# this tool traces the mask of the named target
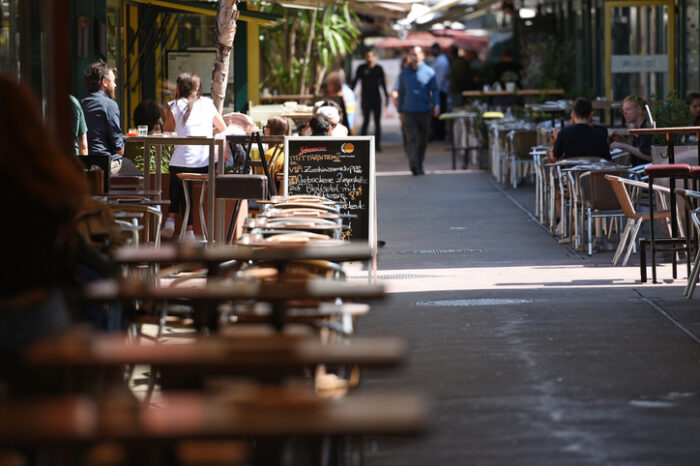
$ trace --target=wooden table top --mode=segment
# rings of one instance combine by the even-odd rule
[[[629,134],[637,135],[650,134],[700,134],[700,126],[692,126],[688,127],[678,127],[656,128],[634,128],[628,130]]]
[[[169,263],[200,262],[208,264],[222,263],[233,260],[244,261],[256,261],[279,262],[298,260],[326,260],[335,262],[352,261],[362,261],[371,259],[371,250],[366,242],[345,242],[333,247],[306,245],[287,245],[287,247],[263,247],[236,245],[230,246],[212,246],[206,247],[184,243],[177,245],[127,247],[117,250],[113,257],[117,264],[137,264],[146,262],[157,263]]]
[[[120,282],[113,280],[102,280],[90,283],[83,289],[83,297],[90,301],[105,302],[117,300],[151,299],[158,300],[189,299],[195,301],[204,301],[219,302],[234,299],[251,299],[266,302],[286,300],[311,299],[333,299],[337,298],[360,299],[378,299],[384,296],[384,285],[353,283],[330,280],[313,279],[304,281],[283,282],[247,281],[211,278],[202,287],[180,286],[162,287],[136,280]]]
[[[294,101],[308,101],[320,96],[309,95],[305,94],[290,94],[286,95],[261,95],[260,98],[261,101],[279,102]]]
[[[271,331],[267,334],[259,332],[246,332],[247,325],[231,327],[242,331],[206,337],[198,337],[187,343],[167,344],[149,344],[127,343],[125,335],[101,335],[77,331],[41,340],[30,347],[23,357],[25,363],[31,365],[69,368],[92,367],[107,367],[138,364],[186,368],[194,368],[205,373],[217,369],[235,373],[267,372],[276,369],[282,372],[319,364],[353,364],[379,366],[396,365],[405,357],[407,350],[404,340],[394,337],[352,337],[341,342],[322,343],[316,334],[300,334]]]
[[[158,407],[148,407],[124,396],[113,395],[98,402],[85,396],[72,396],[5,402],[0,403],[0,444],[36,446],[36,442],[59,443],[65,442],[80,443],[109,440],[131,442],[174,441],[184,439],[208,439],[252,436],[256,437],[302,435],[414,435],[426,429],[428,408],[423,397],[411,393],[391,392],[380,394],[354,394],[341,399],[316,399],[281,388],[264,387],[256,390],[242,388],[237,392],[214,394],[190,392],[172,392],[164,394]]]
[[[494,96],[517,95],[527,96],[548,95],[564,95],[564,89],[551,89],[547,90],[529,89],[519,89],[521,90],[509,91],[504,90],[498,91],[483,91],[477,90],[467,91],[463,91],[462,94],[469,97],[482,96]]]

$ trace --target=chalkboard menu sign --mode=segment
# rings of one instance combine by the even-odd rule
[[[373,137],[285,137],[285,175],[284,186],[286,195],[312,195],[325,197],[340,203],[341,214],[349,214],[343,221],[342,239],[367,240],[373,245],[375,230],[375,174]]]

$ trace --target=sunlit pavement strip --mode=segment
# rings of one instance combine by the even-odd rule
[[[470,290],[543,289],[562,289],[654,286],[649,283],[640,283],[639,267],[626,267],[570,265],[550,265],[548,266],[512,266],[422,269],[395,269],[378,271],[378,281],[385,286],[388,293]],[[671,265],[657,267],[658,277],[671,277]],[[353,271],[350,275],[351,281],[367,281],[366,272]],[[675,284],[683,283],[684,276],[680,276]],[[679,269],[679,275],[683,272]]]

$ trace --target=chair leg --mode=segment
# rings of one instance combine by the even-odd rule
[[[591,210],[589,207],[587,210],[587,228],[588,250],[588,255],[591,256],[592,254],[592,223]]]
[[[689,275],[688,282],[684,291],[684,295],[689,299],[691,299],[694,293],[698,278],[700,274],[700,249],[695,257],[691,271]]]
[[[632,249],[640,230],[643,223],[643,219],[639,219],[636,223],[633,231],[630,238],[630,243],[628,247],[623,261],[622,266],[626,266],[630,256]]]
[[[626,244],[629,236],[632,230],[634,225],[634,221],[632,219],[628,219],[624,229],[620,236],[619,243],[616,251],[612,261],[613,266],[617,264],[625,249]]]
[[[200,197],[199,208],[200,220],[202,228],[203,239],[208,242],[208,229],[205,217],[204,208],[204,202],[207,189],[207,181],[202,182]]]
[[[183,179],[182,182],[184,191],[185,199],[185,211],[182,220],[181,231],[179,237],[181,241],[184,239],[185,232],[187,227],[191,206],[189,194],[187,181]]]

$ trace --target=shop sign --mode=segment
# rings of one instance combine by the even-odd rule
[[[611,69],[612,73],[628,73],[651,72],[668,72],[668,54],[657,54],[655,55],[612,55],[611,60]]]

